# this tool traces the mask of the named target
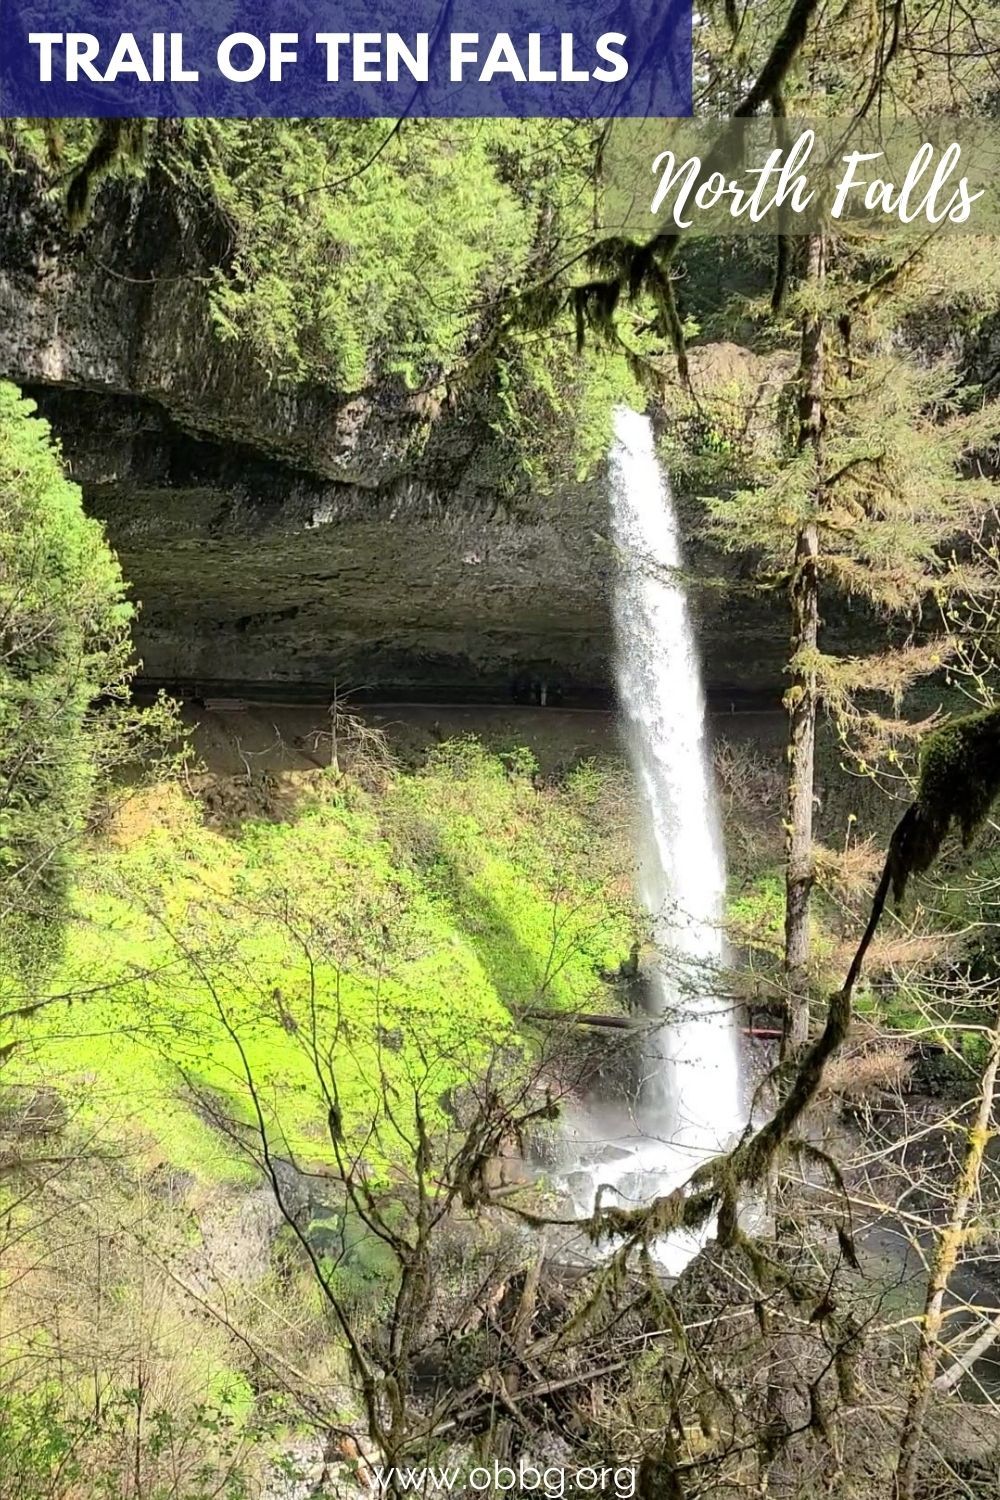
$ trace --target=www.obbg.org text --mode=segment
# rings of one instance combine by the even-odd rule
[[[636,1493],[636,1470],[631,1467],[592,1466],[573,1469],[555,1466],[539,1467],[522,1459],[516,1467],[495,1462],[490,1466],[476,1466],[464,1473],[458,1466],[411,1468],[373,1468],[373,1474],[380,1493],[388,1493],[394,1486],[397,1490],[418,1495],[473,1493],[491,1495],[537,1494],[548,1500],[558,1500],[562,1497],[589,1494],[613,1497],[617,1500],[630,1500]]]

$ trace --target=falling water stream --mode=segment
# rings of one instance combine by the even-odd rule
[[[650,420],[626,408],[616,409],[611,460],[611,525],[618,561],[614,608],[617,682],[621,722],[636,789],[640,899],[649,917],[657,958],[647,977],[647,1002],[651,1015],[640,1093],[631,1106],[593,1106],[577,1124],[580,1170],[574,1174],[574,1196],[581,1212],[591,1212],[598,1188],[604,1202],[643,1203],[681,1184],[704,1159],[729,1145],[743,1123],[737,1030],[731,1004],[718,994],[726,952],[722,924],[725,878],[723,843],[706,738],[705,709],[697,650],[678,569],[683,561],[670,488],[658,462]],[[676,1235],[658,1247],[665,1270],[677,1274],[699,1245],[692,1236]]]

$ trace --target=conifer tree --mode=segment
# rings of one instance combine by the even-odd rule
[[[676,363],[682,393],[669,412],[713,440],[711,530],[723,547],[753,560],[755,575],[770,591],[783,587],[789,613],[785,956],[789,1002],[786,1040],[795,1051],[808,1037],[810,895],[815,881],[813,825],[815,729],[823,705],[852,733],[862,757],[892,729],[903,732],[897,709],[908,686],[943,663],[948,644],[927,627],[949,594],[983,582],[962,558],[962,544],[990,490],[967,462],[1000,424],[966,383],[961,350],[971,330],[1000,305],[995,253],[972,257],[963,239],[855,235],[820,213],[820,225],[806,238],[778,235],[771,253],[746,259],[770,264],[770,289],[738,300],[711,324],[714,335],[735,324],[740,342],[763,352],[783,372],[774,406],[753,415],[768,431],[763,445],[749,439],[748,412],[693,381],[683,329],[706,322],[706,310],[684,286],[689,253],[683,234],[662,232],[641,243],[622,237],[597,242],[588,257],[593,279],[579,279],[566,296],[582,332],[634,348],[636,328],[644,329],[647,363],[656,368],[655,338]],[[710,115],[872,119],[899,125],[923,121],[928,111],[986,113],[995,95],[989,38],[997,13],[988,0],[954,11],[927,6],[903,18],[899,5],[826,7],[816,0],[756,6],[707,5],[696,30],[703,108]],[[836,652],[824,620],[844,598],[860,600],[892,643],[888,651]],[[873,709],[874,694],[888,695],[893,708],[887,716]]]
[[[67,907],[73,850],[85,824],[100,777],[134,750],[133,732],[144,720],[124,703],[132,673],[130,627],[132,615],[120,569],[98,523],[84,516],[79,488],[65,478],[47,426],[12,385],[0,382],[0,975],[12,968],[34,974],[44,970],[57,948]]]
[[[919,677],[941,669],[950,647],[940,624],[949,596],[988,584],[962,551],[995,487],[963,462],[989,439],[1000,417],[974,400],[964,400],[955,366],[945,361],[929,366],[899,348],[887,349],[878,327],[852,320],[850,342],[844,336],[845,300],[855,296],[851,282],[830,288],[814,267],[823,250],[818,236],[807,247],[815,270],[801,291],[802,354],[796,378],[797,409],[782,429],[775,411],[779,440],[747,486],[711,499],[710,531],[725,549],[754,557],[756,575],[771,588],[782,583],[788,593],[791,634],[786,702],[789,717],[785,950],[789,1000],[789,1043],[800,1048],[808,1034],[809,952],[809,896],[815,878],[813,856],[814,752],[818,710],[825,706],[863,766],[877,758],[880,749],[896,760],[898,739],[916,732],[898,713],[903,696]],[[830,647],[822,616],[843,612],[845,601],[860,601],[868,616],[869,649],[853,654]]]

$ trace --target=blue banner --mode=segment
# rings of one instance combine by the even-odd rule
[[[488,6],[477,0],[255,0],[18,0],[0,0],[0,113],[9,117],[475,117],[480,116],[677,117],[690,115],[692,94],[692,0],[500,0]]]

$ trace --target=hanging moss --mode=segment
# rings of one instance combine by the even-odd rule
[[[925,873],[934,861],[947,834],[954,825],[959,829],[964,847],[968,846],[988,815],[991,806],[1000,791],[1000,709],[990,709],[957,719],[926,737],[921,750],[919,782],[916,800],[895,830],[889,851],[894,899],[902,901],[910,876]]]
[[[68,186],[66,203],[69,226],[76,233],[87,221],[95,189],[118,162],[139,162],[147,145],[146,120],[112,118],[100,121],[94,141],[85,159],[73,174]]]

